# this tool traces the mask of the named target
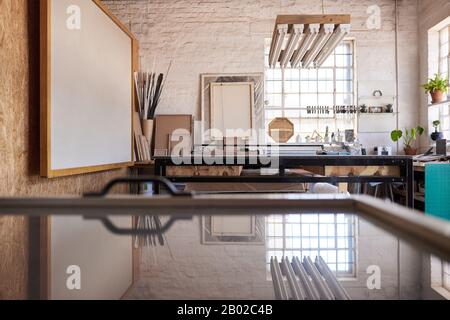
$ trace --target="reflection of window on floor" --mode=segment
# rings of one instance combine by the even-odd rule
[[[283,256],[288,257],[297,256],[302,259],[305,256],[309,256],[314,260],[316,256],[321,255],[331,270],[335,272],[338,277],[355,277],[356,261],[355,224],[356,218],[354,215],[336,214],[294,214],[282,216],[280,215],[268,217],[266,225],[266,262],[270,271],[270,258],[275,255],[280,260]]]
[[[450,262],[445,262],[441,259],[435,256],[431,255],[430,258],[430,273],[431,287],[441,295],[447,299],[450,299]]]
[[[450,291],[450,263],[443,263],[443,287],[446,289]]]

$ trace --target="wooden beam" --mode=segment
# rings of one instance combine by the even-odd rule
[[[333,14],[329,15],[281,15],[277,16],[276,22],[276,26],[280,24],[286,24],[290,25],[299,24],[337,24],[335,25],[342,24],[350,24],[351,20],[351,15],[347,14]]]

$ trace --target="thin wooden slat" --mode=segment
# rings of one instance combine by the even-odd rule
[[[351,15],[347,14],[332,14],[330,15],[278,15],[276,21],[276,25],[281,24],[286,24],[290,25],[297,24],[329,24],[349,24],[351,21]]]
[[[400,177],[400,168],[395,166],[355,166],[351,167],[333,166],[325,166],[325,176],[381,176]]]

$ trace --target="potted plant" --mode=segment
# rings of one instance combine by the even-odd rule
[[[426,93],[430,93],[432,99],[432,103],[438,103],[443,101],[444,99],[444,95],[448,90],[449,85],[449,81],[448,77],[444,78],[442,78],[439,74],[435,74],[435,75],[434,79],[430,78],[426,84],[425,84],[421,86],[425,89]]]
[[[432,123],[435,130],[431,135],[431,139],[434,141],[441,140],[443,137],[443,133],[438,131],[439,125],[440,125],[440,121],[438,120],[436,120]]]
[[[412,144],[417,138],[417,137],[422,135],[424,131],[424,128],[420,126],[415,127],[417,128],[411,128],[410,130],[406,129],[404,134],[402,130],[393,130],[391,133],[391,137],[392,141],[396,142],[400,140],[400,138],[403,138],[404,146],[404,151],[406,155],[416,155],[417,153],[417,148],[413,148]]]

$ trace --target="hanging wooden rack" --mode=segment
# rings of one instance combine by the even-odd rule
[[[273,69],[279,63],[282,69],[290,66],[296,68],[317,68],[322,65],[334,50],[339,43],[350,33],[350,28],[351,16],[346,14],[334,15],[279,15],[276,20],[269,56],[269,64]]]

